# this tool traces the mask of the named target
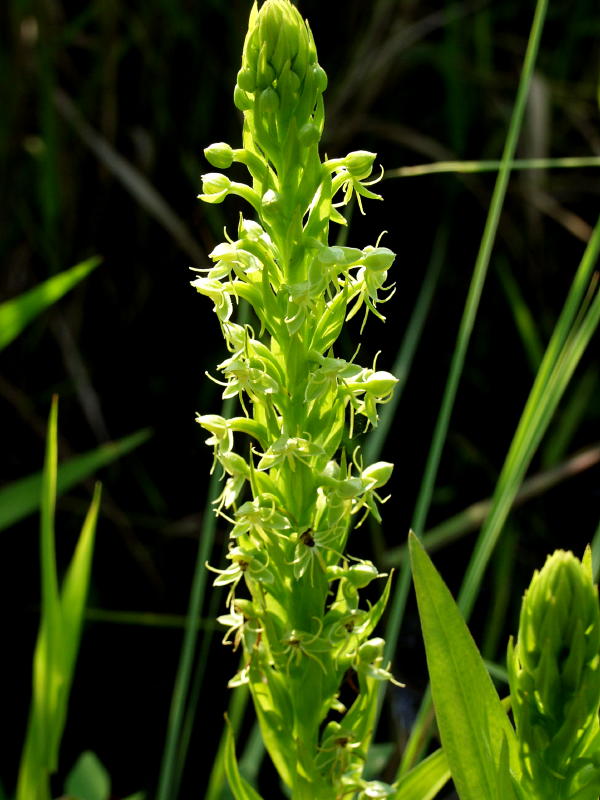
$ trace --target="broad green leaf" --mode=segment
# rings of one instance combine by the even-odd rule
[[[61,464],[58,469],[56,485],[56,494],[60,495],[102,467],[111,463],[146,441],[151,435],[150,429],[144,429],[115,442],[106,443],[91,451],[73,458]],[[37,473],[14,482],[0,489],[0,531],[19,521],[39,508],[42,482],[42,473]]]
[[[395,786],[397,791],[393,796],[392,800],[432,800],[448,781],[450,777],[450,771],[444,749],[438,749],[402,777]]]
[[[97,257],[93,257],[45,281],[41,284],[13,299],[0,304],[0,350],[12,342],[36,316],[54,303],[90,273],[102,260]]]
[[[233,732],[227,722],[227,739],[225,751],[225,769],[230,788],[236,800],[262,800],[261,796],[252,787],[240,774],[236,758]]]
[[[65,781],[65,794],[77,800],[108,800],[111,789],[111,783],[108,773],[96,755],[92,752],[86,750],[78,759]]]
[[[515,735],[474,641],[449,591],[416,536],[411,533],[409,540],[411,562],[425,646],[437,721],[443,746],[458,793],[462,800],[490,800],[497,797],[499,785],[509,779],[501,774],[501,757],[503,741],[507,741],[511,764],[517,766],[517,747]]]

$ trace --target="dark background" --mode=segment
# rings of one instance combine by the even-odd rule
[[[60,394],[59,430],[63,457],[148,426],[154,430],[150,442],[98,475],[105,485],[90,600],[93,610],[185,615],[211,461],[193,412],[219,412],[219,389],[203,375],[222,359],[224,348],[209,302],[191,290],[189,266],[207,266],[207,254],[222,238],[223,225],[234,231],[240,206],[235,199],[211,208],[198,203],[204,146],[222,139],[238,147],[242,128],[231,98],[250,6],[248,0],[91,0],[11,0],[0,10],[0,182],[0,302],[91,255],[100,254],[103,265],[2,353],[0,375],[1,480],[8,482],[41,469],[45,422],[52,393]],[[344,5],[303,0],[299,9],[309,18],[329,84],[324,151],[332,158],[354,149],[374,150],[387,169],[437,160],[500,158],[534,8],[533,2],[439,2],[346,0]],[[435,524],[491,493],[534,375],[497,270],[508,269],[515,278],[545,343],[554,323],[598,211],[599,171],[582,169],[513,174],[428,523]],[[424,335],[383,456],[397,464],[382,528],[389,548],[405,541],[494,181],[492,173],[473,176],[444,175],[385,180],[379,187],[386,202],[365,201],[367,216],[353,215],[348,244],[363,247],[388,230],[383,242],[398,254],[393,274],[398,292],[383,310],[388,322],[368,321],[360,362],[382,350],[378,366],[391,369],[437,235],[445,238],[443,265]],[[181,636],[179,628],[89,621],[83,641],[56,787],[81,750],[93,749],[111,772],[115,799],[156,784]],[[595,0],[551,3],[519,154],[523,156],[600,156],[597,109],[599,15]],[[3,727],[12,735],[0,754],[0,780],[10,789],[14,783],[29,703],[30,667],[38,620],[37,520],[33,516],[0,536],[0,579],[4,634]],[[533,570],[555,546],[573,547],[579,556],[599,521],[597,467],[532,500],[511,517],[511,532],[519,539],[504,630],[515,631],[519,598]],[[227,702],[225,684],[238,662],[214,640],[181,797],[202,797]],[[556,420],[565,442],[547,441],[531,469],[547,468],[598,439],[597,337],[574,377],[577,393],[568,392]],[[71,491],[58,504],[59,563],[66,563],[90,496],[91,483]],[[418,692],[425,686],[424,663],[412,605],[393,668]],[[121,158],[140,172],[187,229],[171,232],[147,209],[148,189],[136,198],[123,182]],[[446,549],[438,560],[453,591],[458,588],[473,542],[472,535]],[[474,615],[474,631],[483,632],[495,583],[491,574]],[[371,553],[369,530],[364,529],[351,546],[352,552]],[[386,714],[380,739],[394,737],[392,714]],[[343,345],[352,353],[358,340],[358,324]],[[220,527],[215,562],[228,532]],[[564,427],[568,414],[575,415],[571,433]],[[503,662],[504,636],[494,657]],[[89,142],[107,148],[100,158]]]

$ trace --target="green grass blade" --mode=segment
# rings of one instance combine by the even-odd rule
[[[577,299],[584,300],[586,285],[581,279],[582,274],[589,278],[591,271],[600,251],[600,218],[582,260],[583,269],[579,269],[533,386],[499,477],[493,497],[491,510],[478,539],[459,594],[459,606],[467,618],[471,611],[487,564],[527,469],[575,370],[578,363],[600,321],[600,292],[596,291],[594,297],[585,313],[577,321],[577,306],[573,304]],[[576,329],[571,329],[576,321]]]
[[[538,0],[512,115],[496,182],[466,302],[439,415],[436,425],[423,480],[415,508],[413,527],[417,534],[422,533],[426,520],[456,394],[486,277],[511,170],[511,165],[518,140],[548,4],[548,0]]]
[[[41,730],[45,732],[44,739],[47,744],[44,755],[44,765],[51,773],[56,767],[54,746],[54,716],[58,693],[60,689],[60,663],[63,644],[62,636],[60,598],[58,584],[55,549],[55,532],[54,521],[56,497],[57,469],[57,430],[58,398],[54,395],[49,418],[46,452],[42,484],[40,546],[41,592],[41,615],[40,646],[36,656],[34,679],[37,689],[40,713],[39,722]]]
[[[180,740],[197,642],[197,630],[196,621],[200,616],[206,588],[207,572],[205,565],[212,549],[216,527],[216,520],[211,503],[212,499],[218,496],[219,479],[215,472],[211,477],[209,488],[209,501],[205,509],[194,577],[190,594],[190,598],[180,661],[174,684],[157,796],[157,800],[171,800],[176,796],[173,790],[175,785],[179,780],[176,774],[176,763],[182,763],[178,756]]]
[[[457,341],[423,477],[413,517],[413,529],[420,536],[424,530],[443,447],[447,433],[454,402],[488,267],[520,130],[547,9],[547,0],[537,0],[536,7],[528,44],[501,162],[461,322]],[[387,653],[388,657],[395,652],[410,582],[410,576],[407,563],[402,569],[390,607],[385,636]]]
[[[442,161],[426,164],[408,166],[385,171],[385,178],[411,177],[445,173],[469,174],[500,171],[504,162],[497,160],[473,161]],[[509,161],[510,170],[521,170],[554,169],[600,167],[600,157],[596,156],[576,157],[517,159]]]
[[[537,370],[543,356],[543,344],[532,313],[526,303],[518,284],[509,267],[507,260],[503,258],[497,262],[496,268],[500,282],[505,294],[531,368],[534,374]]]
[[[233,733],[228,724],[227,727],[227,738],[225,750],[225,769],[230,787],[236,800],[262,800],[261,796],[252,787],[241,775],[238,768],[235,752],[235,747]]]
[[[197,620],[201,614],[208,575],[205,565],[209,558],[213,548],[216,526],[216,519],[212,502],[219,494],[220,479],[216,469],[211,476],[205,509],[187,615],[186,625],[178,669],[174,684],[164,749],[159,778],[157,800],[175,800],[175,788],[179,781],[177,764],[183,764],[185,754],[180,752],[182,742],[181,738],[186,704],[187,703],[197,640]],[[221,414],[226,417],[231,415],[235,402],[230,399],[224,402]],[[212,631],[205,634],[210,636]]]
[[[599,219],[574,280],[566,302],[543,359],[495,488],[490,510],[475,546],[458,598],[458,606],[467,619],[471,612],[489,559],[522,483],[526,472],[577,365],[600,321],[600,293],[595,282],[590,283],[593,291],[589,291],[590,281],[600,248],[600,223]],[[410,739],[421,737],[421,730],[415,725]]]
[[[416,537],[411,533],[409,545],[413,574],[437,721],[441,739],[456,788],[462,800],[478,800],[497,797],[503,741],[507,741],[514,768],[518,764],[516,737],[473,639],[449,591]]]
[[[513,525],[507,525],[503,537],[503,546],[498,551],[492,565],[490,580],[494,601],[488,615],[480,649],[484,658],[492,659],[495,654],[501,652],[503,657],[507,646],[504,637],[506,618],[513,597],[514,571],[519,541],[519,530]]]
[[[61,651],[60,628],[60,605],[55,557],[54,513],[55,509],[57,461],[57,398],[53,397],[49,418],[44,468],[41,483],[40,567],[41,577],[41,621],[33,661],[33,692],[25,743],[19,772],[16,796],[17,800],[50,800],[50,776],[56,766],[53,762],[53,744],[54,712],[57,692],[60,686],[60,672],[58,660]]]
[[[597,465],[600,461],[600,445],[593,445],[574,455],[555,467],[535,474],[523,481],[513,501],[513,508],[546,492],[563,481]],[[462,511],[443,521],[426,532],[420,540],[430,554],[480,528],[488,517],[492,506],[492,499],[490,498],[472,504]],[[382,561],[384,568],[398,567],[405,561],[407,546],[403,545],[384,552]]]
[[[432,800],[449,780],[450,774],[446,754],[442,749],[438,749],[401,778],[397,785],[397,792],[392,796],[392,800]]]
[[[189,737],[184,729],[186,708],[189,703],[188,715],[192,715],[196,712],[192,702],[195,698],[190,696],[190,686],[198,636],[197,621],[201,616],[208,576],[205,566],[210,557],[213,548],[216,529],[216,518],[214,511],[213,502],[219,495],[220,477],[215,469],[210,479],[200,535],[196,564],[187,613],[185,630],[177,673],[174,683],[162,761],[160,769],[157,800],[175,800],[181,778],[181,771],[185,762]],[[233,398],[225,399],[222,405],[221,416],[228,417],[232,415],[235,404]],[[204,631],[203,650],[207,650],[213,633],[213,629]],[[248,321],[248,308],[243,308],[238,321],[242,324]],[[197,680],[200,685],[205,663],[200,663],[197,670]]]
[[[93,257],[47,280],[41,284],[13,299],[0,304],[0,350],[12,342],[25,328],[38,315],[58,300],[91,272],[102,260],[98,257]]]
[[[184,628],[186,624],[186,615],[131,611],[109,610],[98,608],[86,608],[85,618],[90,621],[118,625],[163,628]],[[218,625],[213,618],[204,618],[196,621],[198,629],[209,628],[216,631]]]
[[[54,729],[56,704],[61,682],[60,663],[62,648],[61,613],[56,566],[54,518],[56,495],[57,465],[57,426],[58,398],[54,396],[52,402],[49,418],[44,467],[41,483],[40,566],[41,578],[41,622],[33,660],[33,693],[25,744],[20,766],[17,789],[17,800],[50,800],[49,777],[55,768]]]
[[[551,431],[544,445],[542,455],[542,464],[547,467],[558,463],[565,455],[587,411],[592,407],[599,390],[597,364],[589,368],[570,389],[570,398],[564,409],[559,413]]]
[[[111,463],[148,440],[151,435],[150,429],[144,429],[114,442],[106,443],[93,450],[62,463],[58,469],[56,484],[56,495],[60,495],[101,468]],[[14,482],[0,489],[0,532],[37,510],[40,505],[40,494],[43,480],[42,473],[37,473]]]
[[[227,789],[225,766],[225,758],[226,750],[229,745],[229,737],[235,738],[239,730],[250,699],[250,694],[248,686],[241,686],[234,689],[230,695],[229,705],[226,716],[229,722],[222,730],[220,741],[211,772],[204,800],[222,800],[224,793]]]
[[[64,727],[66,717],[68,698],[73,678],[80,641],[90,577],[96,527],[101,497],[101,485],[97,483],[94,490],[94,495],[83,524],[76,548],[61,588],[61,605],[62,679],[61,700],[57,713],[57,749]]]

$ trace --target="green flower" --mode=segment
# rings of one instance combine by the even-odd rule
[[[224,398],[239,398],[242,415],[227,419],[211,413],[197,416],[213,452],[213,467],[220,466],[225,486],[215,502],[215,512],[230,525],[229,566],[215,571],[215,586],[227,587],[227,612],[218,618],[226,629],[224,641],[244,650],[244,664],[228,685],[249,684],[268,751],[292,797],[387,797],[392,787],[362,778],[364,759],[372,736],[380,681],[394,681],[383,655],[383,640],[371,637],[389,599],[390,579],[374,604],[361,595],[373,580],[384,577],[372,563],[344,555],[349,534],[370,514],[380,522],[378,490],[388,482],[393,466],[385,461],[363,466],[359,444],[345,441],[353,438],[353,418],[360,413],[375,427],[379,405],[388,401],[397,381],[390,373],[337,357],[335,348],[345,321],[361,307],[376,314],[395,255],[386,247],[330,246],[330,223],[347,224],[338,209],[354,197],[378,199],[368,188],[376,154],[358,149],[343,158],[321,160],[319,148],[324,118],[322,95],[328,79],[319,65],[312,33],[290,0],[268,0],[253,7],[234,94],[235,104],[244,114],[241,149],[219,141],[205,149],[206,159],[215,170],[226,170],[234,163],[246,166],[251,184],[234,181],[217,171],[203,175],[201,200],[213,204],[235,195],[248,202],[257,219],[239,218],[237,241],[228,236],[210,252],[211,265],[201,269],[192,286],[211,301],[228,351],[217,368]],[[361,691],[346,709],[338,695],[348,669],[355,671]],[[256,316],[256,327],[234,321],[237,306],[248,303]],[[329,713],[344,713],[343,724],[330,722]]]
[[[590,548],[581,563],[572,553],[560,550],[549,556],[542,570],[536,571],[523,600],[517,642],[508,644],[508,666],[512,706],[523,761],[523,782],[520,788],[528,798],[573,798],[580,800],[597,800],[600,789],[600,762],[598,712],[600,704],[600,613],[597,588],[592,582]]]

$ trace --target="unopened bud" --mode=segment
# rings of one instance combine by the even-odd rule
[[[366,561],[352,565],[348,570],[346,574],[347,579],[358,589],[364,588],[380,575],[376,567],[371,562]]]
[[[306,147],[316,143],[320,140],[321,134],[317,126],[313,122],[308,122],[299,129],[298,136],[299,140],[302,145]]]
[[[376,154],[368,151],[360,150],[349,153],[343,161],[350,175],[359,180],[367,178],[371,173]]]
[[[259,98],[259,107],[261,112],[266,113],[272,113],[278,111],[280,104],[280,99],[276,90],[270,86],[262,91]]]
[[[219,169],[227,169],[233,164],[234,154],[233,150],[229,144],[223,142],[219,142],[210,145],[210,146],[204,149],[204,154],[208,162],[213,166]]]
[[[395,253],[388,248],[384,247],[377,247],[363,250],[364,255],[362,261],[365,267],[375,272],[386,271],[391,267],[395,259]]]
[[[541,797],[566,796],[579,769],[583,777],[588,753],[581,747],[598,729],[598,712],[600,704],[600,612],[597,587],[593,585],[589,548],[582,564],[572,553],[559,550],[550,555],[541,571],[536,571],[522,602],[517,643],[509,643],[508,664],[511,701],[524,768],[524,787]]]
[[[384,371],[376,371],[365,380],[363,385],[366,392],[376,397],[384,397],[392,392],[398,381],[391,373]]]
[[[378,488],[384,486],[388,481],[391,476],[394,466],[392,463],[380,461],[373,464],[367,467],[362,471],[361,476],[362,479],[368,482],[371,488]]]
[[[237,84],[244,92],[253,93],[256,89],[256,78],[254,73],[249,68],[241,68],[237,75]]]

